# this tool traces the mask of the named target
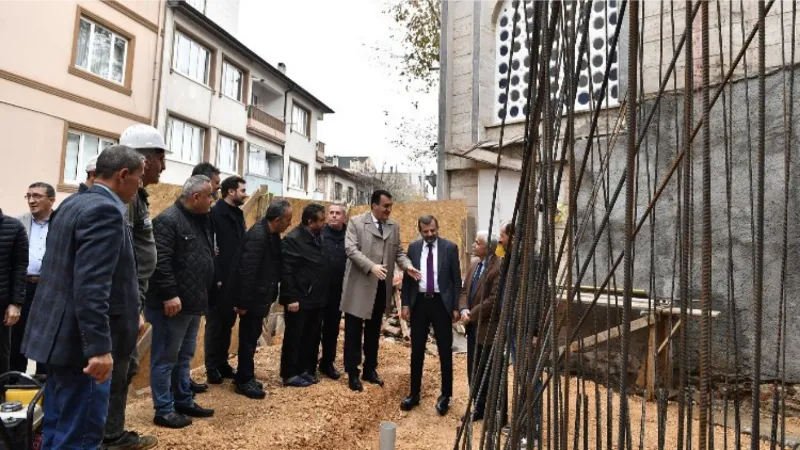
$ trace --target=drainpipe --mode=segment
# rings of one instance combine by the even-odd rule
[[[292,82],[284,93],[284,99],[283,118],[286,125],[290,124],[287,120],[287,116],[288,94],[294,89],[296,85]],[[288,170],[288,164],[289,160],[287,157],[286,146],[284,146],[284,162],[283,160],[284,165],[283,170],[282,177],[286,177]],[[282,182],[284,193],[284,197],[288,188],[288,179],[283,179]],[[291,129],[287,130],[284,130],[287,136],[287,144],[288,142],[288,137],[291,133]]]
[[[157,88],[155,89],[151,98],[151,125],[157,129],[158,123],[158,114],[161,96],[162,77],[159,71],[163,64],[163,47],[165,40],[163,36],[167,10],[166,7],[166,1],[161,1],[159,7],[159,19],[156,43],[155,47],[156,57],[154,61],[153,78],[154,85],[157,84]]]

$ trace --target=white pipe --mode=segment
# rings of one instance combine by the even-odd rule
[[[380,424],[380,436],[379,440],[380,444],[379,450],[395,450],[396,432],[396,424],[392,422],[382,421]]]

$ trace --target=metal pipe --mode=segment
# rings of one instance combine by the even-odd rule
[[[395,450],[396,436],[396,424],[392,422],[382,421],[380,425],[379,450]]]

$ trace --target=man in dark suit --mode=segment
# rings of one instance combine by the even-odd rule
[[[7,373],[10,367],[9,344],[11,337],[12,327],[20,319],[21,311],[26,299],[26,275],[29,262],[28,238],[23,224],[17,219],[6,215],[0,209],[0,310],[4,311],[3,326],[0,326],[0,373]]]
[[[224,378],[234,379],[235,372],[228,361],[229,348],[231,343],[231,333],[237,317],[231,302],[228,283],[234,261],[246,232],[246,226],[243,212],[241,208],[247,198],[245,179],[238,176],[232,176],[225,179],[221,185],[222,198],[211,209],[210,216],[214,231],[215,244],[219,250],[214,262],[215,282],[209,297],[209,307],[206,319],[204,342],[207,379],[210,384],[221,384]]]
[[[47,365],[48,378],[45,391],[43,448],[97,448],[101,445],[108,408],[113,361],[112,354],[130,353],[136,344],[139,323],[137,274],[132,239],[125,221],[126,205],[137,192],[143,172],[143,158],[129,146],[112,146],[103,151],[97,159],[95,185],[61,208],[48,233],[48,247],[61,250],[46,253],[42,262],[41,278],[32,307],[21,350],[28,358]]]
[[[401,402],[401,408],[407,412],[420,402],[421,383],[426,344],[430,326],[433,325],[441,366],[441,395],[436,402],[436,410],[442,416],[447,413],[452,392],[453,377],[452,370],[452,324],[458,320],[458,298],[461,288],[461,275],[457,245],[445,239],[438,237],[438,220],[430,215],[419,217],[418,226],[422,239],[414,242],[409,246],[408,256],[414,266],[422,275],[418,281],[408,275],[404,276],[402,288],[402,316],[404,320],[411,320],[411,394]]]

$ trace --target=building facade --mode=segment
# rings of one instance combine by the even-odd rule
[[[203,6],[202,2],[170,1],[166,16],[165,36],[157,126],[164,134],[171,151],[168,155],[167,170],[163,177],[165,182],[179,184],[189,176],[194,165],[207,160],[221,169],[223,177],[237,174],[247,179],[251,191],[264,184],[275,195],[300,198],[315,198],[318,157],[317,122],[332,110],[288,77],[285,66],[274,67],[248,48],[210,17],[213,12],[221,14],[220,5],[212,9],[209,1],[207,15],[196,8]],[[239,2],[228,2],[227,7],[235,7]]]
[[[158,34],[163,27],[162,16],[167,3],[160,1],[116,1],[66,0],[48,3],[44,12],[42,2],[20,1],[0,2],[0,41],[6,43],[0,47],[0,132],[3,136],[3,162],[0,167],[0,197],[5,214],[18,214],[28,209],[23,197],[29,184],[39,180],[57,187],[57,202],[76,191],[80,182],[84,180],[86,163],[108,145],[116,143],[121,132],[134,123],[152,123],[155,117],[157,66],[163,44]]]

